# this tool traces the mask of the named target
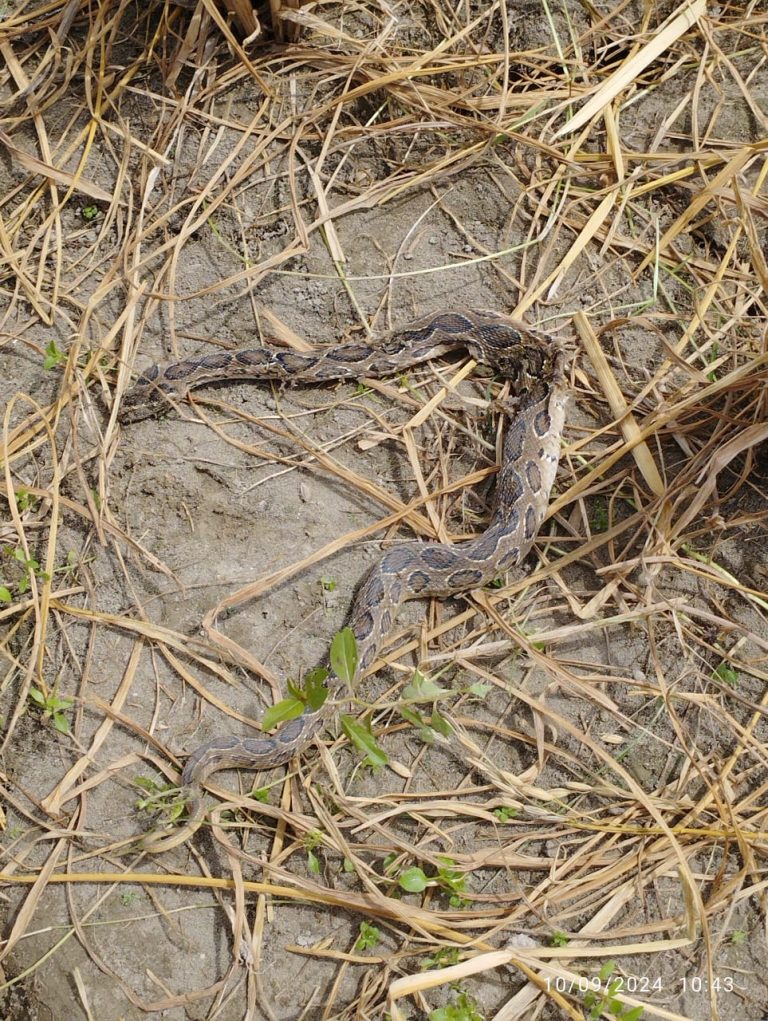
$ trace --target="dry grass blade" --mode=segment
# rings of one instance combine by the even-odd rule
[[[58,1016],[129,1017],[191,1012],[208,1017],[424,1017],[509,1021],[556,1017],[746,1018],[764,1012],[768,739],[768,303],[767,18],[759,3],[459,4],[271,2],[269,10],[236,0],[137,5],[23,0],[3,15],[0,76],[0,460],[0,711],[4,759],[1,881],[7,902],[0,1017],[35,1016],[44,1002]],[[379,380],[197,392],[166,420],[121,424],[121,401],[137,374],[153,365],[277,342],[287,365],[343,335],[359,346],[422,314],[471,307],[513,312],[566,348],[572,393],[555,491],[530,558],[483,590],[405,608],[347,707],[349,720],[329,727],[285,769],[228,772],[207,786],[205,825],[186,819],[178,770],[199,745],[227,730],[257,736],[264,703],[309,690],[366,568],[391,545],[482,535],[490,515],[506,391],[474,361],[429,363]],[[176,848],[149,861],[136,838],[161,824]]]
[[[661,496],[666,489],[647,444],[641,438],[641,431],[623,396],[588,320],[581,312],[576,314],[574,322],[582,342],[597,374],[600,385],[613,415],[620,426],[625,439],[631,446],[633,455],[643,476],[651,491],[657,496]]]
[[[653,39],[643,46],[597,89],[592,98],[555,133],[555,139],[576,131],[588,122],[631,84],[644,70],[650,64],[675,43],[706,11],[706,0],[694,0],[664,26],[658,30]]]
[[[43,176],[74,191],[82,193],[94,199],[108,203],[112,202],[112,195],[80,175],[67,173],[49,165],[24,151],[15,145],[5,132],[0,131],[0,141],[6,148],[12,157],[26,170],[31,174]]]

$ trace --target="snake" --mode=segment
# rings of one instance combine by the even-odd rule
[[[436,313],[384,334],[304,352],[272,346],[237,348],[148,368],[123,395],[118,414],[122,424],[160,415],[186,397],[191,389],[205,384],[247,379],[308,383],[387,376],[462,348],[477,362],[492,367],[509,386],[509,395],[500,405],[507,422],[489,526],[478,536],[455,544],[421,540],[395,545],[382,555],[359,585],[347,616],[358,658],[353,677],[344,681],[330,668],[324,683],[328,694],[320,708],[307,704],[299,716],[285,722],[272,735],[215,737],[189,754],[180,780],[188,817],[184,826],[147,833],[142,846],[155,853],[182,844],[201,824],[206,814],[202,788],[211,773],[227,768],[263,769],[279,766],[303,751],[324,726],[331,708],[351,682],[352,688],[373,663],[402,603],[413,598],[453,596],[483,586],[522,562],[530,550],[546,513],[558,466],[568,392],[563,348],[553,339],[500,312],[474,309]]]

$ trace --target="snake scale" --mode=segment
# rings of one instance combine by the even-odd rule
[[[353,684],[373,662],[401,603],[411,598],[453,595],[488,583],[501,572],[520,563],[530,549],[544,517],[558,464],[567,395],[564,353],[553,341],[500,313],[473,309],[435,314],[376,339],[348,342],[312,354],[268,347],[232,350],[147,369],[124,395],[120,412],[122,422],[132,422],[166,411],[170,402],[184,399],[191,388],[211,382],[274,379],[303,383],[387,375],[462,347],[476,360],[492,367],[510,384],[512,397],[502,408],[509,418],[495,493],[495,505],[488,528],[476,538],[457,544],[417,541],[392,547],[375,564],[357,590],[348,620],[357,642],[358,664]],[[267,768],[280,765],[302,750],[321,728],[335,697],[346,685],[331,671],[326,681],[329,696],[320,710],[307,707],[299,717],[283,724],[273,736],[215,738],[192,752],[183,769],[182,784],[188,807],[188,823],[167,836],[149,835],[143,846],[158,852],[180,844],[200,825],[205,811],[200,787],[212,772],[228,767]]]

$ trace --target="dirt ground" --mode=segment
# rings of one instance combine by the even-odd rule
[[[600,1017],[579,983],[611,962],[645,1017],[755,1019],[768,1017],[765,879],[767,448],[756,442],[723,465],[715,496],[676,531],[698,488],[689,466],[721,426],[765,411],[765,307],[746,250],[737,249],[723,287],[745,295],[738,325],[718,298],[706,320],[710,363],[676,349],[736,228],[713,206],[671,245],[674,268],[639,268],[644,255],[694,200],[700,175],[633,200],[612,237],[595,236],[524,314],[570,349],[572,390],[554,511],[526,565],[486,592],[404,607],[386,647],[387,664],[365,678],[352,716],[367,715],[390,763],[371,770],[337,724],[287,768],[217,773],[207,803],[218,811],[189,842],[150,856],[134,840],[155,825],[141,783],[174,784],[186,755],[214,735],[251,732],[265,707],[324,658],[363,574],[391,541],[478,533],[487,519],[498,433],[497,386],[481,368],[457,384],[417,429],[409,421],[464,363],[439,362],[378,383],[301,387],[241,383],[203,389],[168,417],[121,425],[111,416],[115,393],[150,364],[292,334],[311,345],[330,344],[370,323],[375,335],[437,310],[471,307],[515,310],[566,258],[609,181],[586,161],[549,194],[541,183],[557,162],[520,130],[488,141],[456,100],[454,120],[431,114],[424,123],[382,83],[351,101],[340,120],[304,117],[350,86],[330,57],[366,30],[366,16],[327,5],[314,11],[345,38],[305,37],[315,56],[254,48],[258,81],[220,48],[169,88],[153,62],[91,121],[94,80],[78,74],[40,117],[55,151],[40,153],[40,127],[17,102],[3,128],[18,147],[74,174],[91,124],[83,176],[121,201],[109,205],[55,181],[56,195],[6,149],[0,160],[4,228],[0,365],[7,495],[14,488],[16,509],[3,515],[3,635],[5,999],[0,1014],[10,1019],[307,1019],[384,1017],[392,982],[491,953],[551,949],[537,980],[509,959],[397,1001],[403,1017],[420,1018],[449,1003],[456,1019]],[[766,132],[725,64],[701,80],[695,35],[684,62],[622,108],[619,134],[628,151],[674,154],[690,148],[692,110],[712,151],[755,144]],[[585,312],[637,421],[667,489],[654,496],[607,402],[600,373],[573,324]],[[510,6],[506,30],[512,51],[543,55],[591,26],[582,5],[545,16],[539,4]],[[416,667],[449,692],[439,703],[465,734],[426,742],[397,708]],[[378,75],[447,38],[426,7],[396,5]],[[504,28],[496,5],[475,4],[464,14],[478,24],[445,52],[497,53]],[[458,899],[440,882],[406,893],[395,879],[411,866],[437,878],[447,859],[462,881]],[[421,83],[474,98],[479,68]],[[768,71],[748,54],[738,66],[753,95],[768,97]],[[108,67],[128,67],[142,41],[122,34],[110,44]],[[238,590],[285,568],[294,570],[210,618],[211,610]],[[63,733],[29,696],[32,689],[62,697]],[[603,10],[613,31],[641,23],[641,4]],[[753,359],[759,370],[721,394],[705,388]],[[755,216],[758,248],[766,243],[764,183]],[[362,921],[380,930],[372,946],[359,945]],[[745,194],[761,172],[757,162],[738,179]],[[684,95],[691,97],[678,123],[666,119]],[[375,524],[398,508],[404,519],[385,529]],[[71,46],[82,45],[86,24],[76,19]],[[39,416],[53,406],[61,411],[46,430]]]

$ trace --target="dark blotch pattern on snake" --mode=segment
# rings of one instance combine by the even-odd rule
[[[491,311],[469,310],[433,315],[370,343],[351,342],[308,355],[265,347],[222,352],[146,370],[122,399],[120,420],[127,423],[161,413],[185,398],[190,388],[223,380],[272,379],[307,383],[336,379],[385,376],[461,347],[478,361],[493,367],[511,384],[512,396],[504,410],[510,418],[496,487],[495,504],[489,527],[480,536],[456,545],[418,541],[387,550],[360,586],[350,610],[349,621],[358,645],[358,668],[353,683],[374,660],[402,602],[415,597],[455,595],[458,591],[487,584],[505,570],[519,563],[529,551],[545,514],[558,463],[567,394],[563,353],[556,344],[506,316]],[[200,787],[212,772],[229,767],[272,768],[304,749],[322,726],[331,705],[346,685],[331,672],[327,682],[330,697],[318,711],[306,708],[300,717],[283,725],[274,736],[216,738],[192,752],[185,765],[181,782],[188,800],[189,821],[166,837],[150,835],[144,846],[155,852],[181,844],[199,825],[205,812]]]

